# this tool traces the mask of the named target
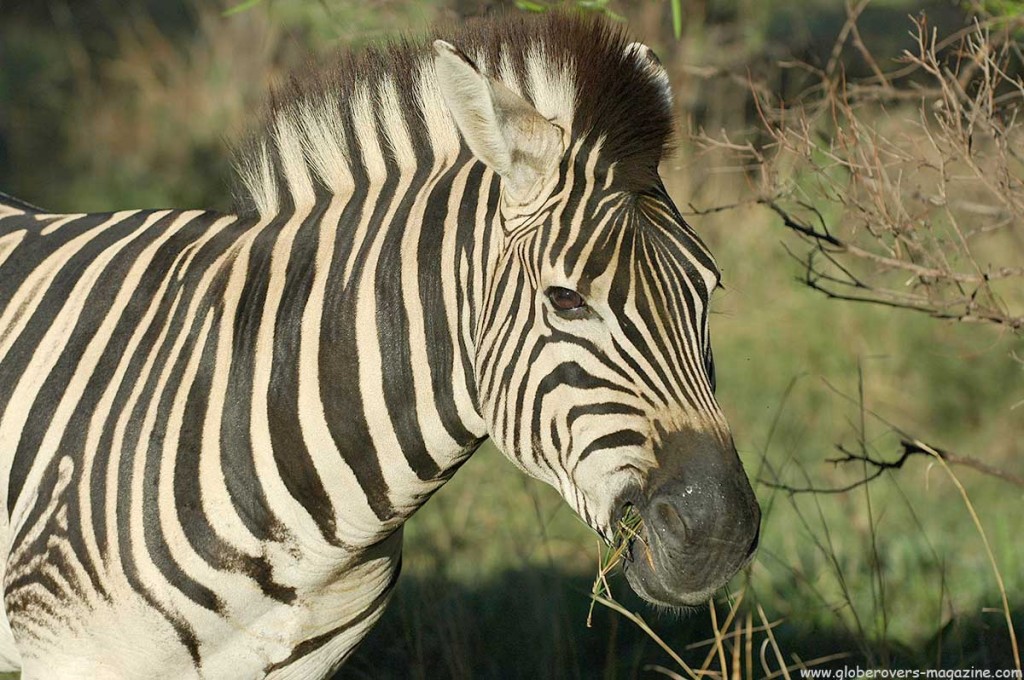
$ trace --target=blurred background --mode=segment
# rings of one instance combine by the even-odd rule
[[[679,117],[677,151],[661,168],[667,188],[718,257],[726,287],[716,295],[712,325],[721,402],[765,512],[759,557],[709,609],[683,614],[653,611],[631,596],[620,576],[610,577],[611,592],[628,616],[599,604],[587,624],[601,547],[552,490],[523,476],[487,445],[407,525],[404,569],[396,597],[383,619],[338,677],[480,678],[785,677],[816,665],[870,668],[1020,668],[1016,640],[1024,637],[1024,198],[1020,128],[1022,3],[886,0],[606,0],[491,2],[464,0],[43,0],[0,3],[0,190],[55,211],[96,211],[135,207],[231,208],[230,146],[248,130],[273,84],[318,55],[423,32],[433,23],[503,12],[549,11],[560,6],[605,14],[655,49],[671,75]]]

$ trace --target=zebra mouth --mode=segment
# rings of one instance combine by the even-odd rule
[[[626,529],[635,523],[639,512],[640,496],[635,492],[626,492],[619,500],[617,504],[617,510],[611,517],[610,529],[605,537],[606,542],[615,545],[630,537]],[[642,518],[639,524],[642,528]],[[616,541],[617,534],[620,540]]]
[[[629,536],[623,554],[622,569],[631,588],[642,598],[661,607],[687,609],[703,605],[738,572],[752,561],[759,541],[759,510],[754,506],[738,507],[712,526],[699,526],[680,510],[678,499],[666,500],[655,497],[638,512],[642,520]]]

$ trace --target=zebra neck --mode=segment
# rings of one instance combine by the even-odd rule
[[[322,196],[305,207],[295,207],[279,216],[262,231],[273,234],[267,285],[268,302],[277,309],[275,331],[263,340],[274,347],[268,409],[279,424],[290,467],[323,470],[343,468],[331,482],[322,473],[323,491],[300,501],[307,508],[329,499],[339,522],[356,503],[335,497],[341,486],[366,499],[353,521],[377,521],[387,530],[399,525],[448,479],[486,437],[485,427],[477,406],[473,353],[474,327],[494,253],[491,225],[496,223],[497,184],[492,173],[465,157],[460,165],[427,168],[355,190],[348,196]],[[285,359],[288,352],[297,354],[297,361]]]

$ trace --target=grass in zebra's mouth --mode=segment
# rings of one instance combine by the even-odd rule
[[[598,569],[591,591],[591,600],[587,618],[587,627],[591,628],[594,606],[602,599],[613,599],[607,576],[622,560],[626,556],[633,541],[640,541],[644,548],[644,554],[653,569],[654,565],[651,551],[642,534],[643,520],[638,510],[631,503],[626,508],[615,529],[611,542],[604,544],[599,543],[599,552]]]

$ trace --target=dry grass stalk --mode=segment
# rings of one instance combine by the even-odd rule
[[[918,442],[919,445],[930,451],[930,453],[947,474],[959,493],[968,511],[985,549],[986,555],[993,572],[1001,598],[1002,611],[1007,628],[1016,670],[1019,674],[1022,669],[1019,646],[1014,627],[1009,603],[1003,577],[985,531],[971,499],[962,483],[941,454]]]
[[[781,621],[768,622],[761,605],[756,606],[762,625],[754,626],[752,614],[748,609],[744,624],[739,621],[746,591],[741,591],[730,603],[729,611],[720,622],[715,601],[709,600],[709,615],[714,638],[688,645],[686,649],[691,651],[707,645],[709,649],[701,665],[696,668],[686,663],[682,657],[652,629],[640,614],[630,611],[614,599],[607,577],[628,552],[633,541],[640,541],[644,547],[644,554],[653,568],[652,556],[643,536],[643,519],[631,505],[620,520],[608,545],[599,547],[598,570],[591,590],[591,603],[587,619],[587,628],[592,627],[594,605],[600,604],[622,615],[643,631],[669,655],[685,675],[659,665],[650,665],[645,668],[671,678],[697,680],[708,678],[736,680],[754,677],[753,651],[756,638],[763,634],[765,638],[758,643],[761,651],[761,671],[768,678],[782,676],[788,679],[790,671],[807,668],[846,657],[845,653],[829,655],[805,662],[794,657],[794,663],[787,664],[772,631]],[[777,664],[776,669],[766,656],[769,648]]]
[[[686,666],[681,659],[676,659],[687,676],[659,665],[649,665],[644,668],[674,679],[720,678],[724,680],[739,680],[756,677],[755,672],[764,678],[789,677],[792,671],[803,670],[819,665],[849,657],[848,653],[831,654],[804,662],[792,654],[793,662],[787,664],[780,646],[772,631],[781,621],[767,622],[763,609],[758,604],[757,611],[763,625],[755,626],[753,622],[753,613],[748,606],[745,616],[740,616],[744,595],[742,590],[732,603],[724,620],[720,624],[714,601],[708,603],[714,637],[687,646],[688,651],[705,646],[710,647],[704,662],[697,668]],[[755,642],[760,650],[761,667],[755,671],[753,659]],[[777,663],[775,668],[767,656],[769,652]],[[719,666],[714,667],[715,660]]]
[[[591,594],[591,602],[587,619],[587,628],[592,627],[592,617],[595,603],[603,596],[613,600],[610,587],[607,580],[607,576],[621,561],[628,551],[632,541],[637,540],[641,542],[645,548],[644,553],[653,569],[653,561],[650,550],[642,536],[643,520],[638,511],[631,504],[619,520],[610,543],[603,546],[599,543],[598,571],[593,584]]]
[[[762,625],[754,626],[752,613],[748,611],[743,624],[738,620],[746,591],[742,591],[731,601],[729,611],[721,622],[714,599],[709,601],[709,615],[714,638],[688,645],[686,650],[694,650],[704,646],[710,646],[702,664],[696,668],[686,663],[682,657],[653,630],[640,614],[630,611],[613,598],[607,576],[622,560],[634,540],[645,541],[642,535],[643,521],[636,509],[630,507],[619,522],[611,542],[599,550],[598,570],[591,592],[591,604],[587,619],[587,627],[592,627],[593,606],[600,604],[622,615],[643,631],[669,655],[685,675],[659,665],[650,665],[645,668],[674,679],[700,680],[706,678],[737,680],[754,677],[753,654],[755,639],[760,633],[766,636],[759,644],[761,652],[761,670],[769,679],[780,675],[789,680],[789,671],[807,668],[849,656],[844,653],[830,655],[804,662],[798,659],[787,665],[784,656],[771,630],[782,621],[768,622],[763,609],[759,604],[757,609]],[[778,666],[774,669],[764,653],[770,648]],[[651,560],[651,553],[644,542],[646,559]],[[713,667],[717,660],[718,668]]]

